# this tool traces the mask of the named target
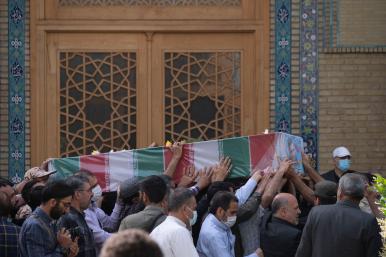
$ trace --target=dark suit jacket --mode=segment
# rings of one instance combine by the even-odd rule
[[[357,204],[350,201],[341,201],[333,205],[326,205],[314,207],[309,214],[307,222],[303,231],[302,239],[295,257],[377,257],[382,244],[380,233],[380,228],[375,217],[360,210]]]
[[[268,213],[263,217],[260,229],[261,229],[260,236],[260,245],[264,253],[264,257],[291,257],[295,256],[296,251],[299,244],[302,232],[294,225],[284,220],[272,216],[272,213]]]

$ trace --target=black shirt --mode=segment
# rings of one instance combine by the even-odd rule
[[[92,231],[88,226],[86,222],[84,213],[79,211],[72,207],[71,206],[70,212],[61,217],[58,223],[58,227],[59,229],[63,227],[69,230],[73,237],[79,237],[78,241],[79,251],[77,257],[96,257],[95,243]]]
[[[274,217],[271,213],[267,213],[262,219],[260,235],[260,243],[265,257],[294,257],[298,246],[300,242],[302,232],[294,225],[284,220]]]
[[[340,178],[335,172],[335,170],[331,170],[323,174],[320,175],[326,180],[334,182],[338,184],[340,179]],[[351,170],[347,170],[349,171],[344,172],[342,176],[348,173],[356,173],[356,171]]]

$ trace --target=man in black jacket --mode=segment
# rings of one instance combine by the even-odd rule
[[[363,198],[365,186],[364,182],[360,175],[350,173],[340,178],[337,196],[338,202],[334,205],[329,205],[317,206],[312,209],[309,215],[307,222],[303,231],[302,239],[295,257],[375,257],[379,256],[379,252],[382,245],[380,233],[380,228],[375,217],[359,209],[359,201]]]
[[[300,211],[297,200],[293,195],[286,193],[279,193],[274,199],[272,203],[272,213],[266,214],[263,218],[260,229],[261,229],[260,237],[261,245],[265,257],[291,257],[295,256],[296,250],[299,244],[301,236],[301,230],[298,229],[296,225],[298,224]]]

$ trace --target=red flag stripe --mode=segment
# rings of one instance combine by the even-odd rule
[[[108,185],[108,174],[109,176],[108,169],[108,153],[104,154],[90,155],[84,156],[80,156],[80,169],[82,170],[86,170],[91,172],[96,175],[97,180],[103,191],[107,191],[109,190]]]
[[[174,174],[173,179],[176,183],[178,183],[183,175],[183,169],[187,167],[194,164],[194,156],[193,151],[192,144],[184,144],[183,146],[181,159],[178,163]],[[168,148],[165,148],[164,153],[164,163],[165,171],[172,159],[173,155],[172,151]]]
[[[250,151],[250,155],[251,169],[253,170],[256,166],[260,169],[264,169],[268,166],[272,166],[273,158],[275,154],[275,134],[274,133],[270,134],[265,134],[261,135],[249,136]]]

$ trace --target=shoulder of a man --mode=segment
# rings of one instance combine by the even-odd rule
[[[214,215],[210,214],[206,217],[206,218],[202,225],[200,233],[200,237],[201,235],[201,234],[208,240],[222,237],[225,233],[225,230],[224,232],[217,226],[215,220],[213,219],[216,219]]]
[[[50,233],[49,233],[48,229],[50,229],[48,226],[46,227],[34,217],[29,217],[23,224],[20,231],[21,236],[25,238],[29,238],[30,237],[36,239],[36,237],[38,238],[42,238],[47,237],[45,236],[51,237]]]
[[[162,211],[160,210],[147,208],[147,209],[137,213],[129,215],[122,220],[120,230],[123,229],[131,228],[136,227],[138,226],[143,227],[148,223],[155,223],[156,221],[155,219],[159,218],[159,216],[162,216]]]
[[[122,221],[121,223],[123,224],[127,224],[134,223],[136,222],[144,219],[144,211],[142,211],[140,212],[126,216]]]
[[[312,207],[312,208],[309,214],[308,215],[308,219],[314,219],[316,218],[323,217],[330,214],[333,215],[337,213],[339,208],[340,207],[335,204],[330,204],[332,205],[320,205]]]
[[[73,213],[69,212],[62,216],[61,217],[56,224],[57,229],[58,228],[62,228],[63,227],[67,229],[71,228],[76,227],[78,226],[77,217]]]
[[[337,182],[336,179],[336,175],[334,170],[330,170],[326,172],[321,174],[321,178],[322,177],[327,180],[335,182]]]

